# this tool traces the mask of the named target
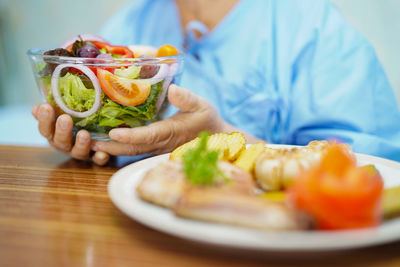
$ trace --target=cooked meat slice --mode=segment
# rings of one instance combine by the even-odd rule
[[[162,206],[169,208],[173,206],[178,198],[180,197],[183,185],[185,181],[185,177],[181,169],[181,165],[179,162],[171,161],[161,163],[156,167],[149,170],[142,179],[142,180],[136,189],[138,194],[140,198],[146,201]]]
[[[224,188],[229,191],[233,192],[233,191],[244,194],[253,195],[255,190],[256,186],[251,175],[246,171],[228,162],[222,161],[217,163],[219,168],[229,180],[227,181],[221,181],[214,186],[221,189]]]
[[[284,230],[305,229],[310,227],[309,220],[303,217],[302,218],[288,208],[283,204],[269,202],[256,196],[242,194],[238,194],[233,192],[223,192],[218,188],[196,187],[189,187],[184,193],[174,207],[174,212],[179,216],[199,220],[236,225],[266,230]]]
[[[147,172],[136,189],[140,198],[144,200],[164,207],[171,208],[180,196],[183,188],[186,183],[190,186],[186,180],[182,168],[182,163],[175,161],[162,162],[156,167]],[[214,186],[223,190],[247,194],[254,194],[255,184],[250,174],[243,170],[227,162],[221,162],[218,163],[219,167],[226,177],[232,179],[229,181],[220,181]]]
[[[173,209],[176,214],[183,217],[214,222],[224,223],[262,229],[295,229],[307,227],[306,220],[299,220],[295,213],[282,204],[272,203],[264,200],[254,195],[254,191],[255,187],[253,179],[249,173],[227,162],[220,162],[218,163],[221,170],[230,181],[219,181],[213,186],[200,186],[194,185],[187,181],[182,170],[182,166],[180,162],[168,161],[160,164],[146,173],[137,189],[138,195],[144,200],[162,206]]]

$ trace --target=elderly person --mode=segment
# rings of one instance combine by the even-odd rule
[[[114,129],[108,134],[113,141],[92,141],[88,132],[82,129],[73,141],[71,117],[63,115],[56,120],[51,105],[45,104],[33,107],[33,114],[38,121],[40,133],[49,140],[50,144],[78,159],[88,159],[91,150],[97,151],[92,158],[94,162],[101,165],[106,163],[110,155],[134,155],[146,153],[164,153],[193,138],[201,131],[207,129],[213,132],[223,132],[240,131],[245,133],[249,142],[264,140],[268,142],[302,145],[314,139],[338,139],[350,144],[355,151],[400,160],[400,112],[390,85],[372,47],[364,37],[342,18],[335,6],[327,1],[303,0],[218,0],[134,0],[114,15],[104,28],[102,35],[112,43],[123,44],[138,44],[158,46],[165,43],[170,43],[186,53],[185,70],[181,79],[181,88],[173,85],[169,88],[169,100],[178,110],[175,115],[165,120],[143,127]]]

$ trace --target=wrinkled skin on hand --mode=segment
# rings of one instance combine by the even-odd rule
[[[171,85],[168,92],[168,96],[170,103],[179,108],[179,112],[171,117],[161,121],[155,122],[147,126],[132,128],[117,128],[110,131],[109,136],[114,141],[94,141],[86,130],[80,130],[77,134],[75,142],[74,142],[72,130],[73,124],[72,118],[68,115],[64,114],[55,119],[55,112],[51,105],[47,104],[38,105],[32,108],[32,115],[38,120],[40,133],[49,141],[50,145],[76,159],[85,160],[91,159],[95,163],[99,165],[103,165],[107,163],[111,155],[135,155],[151,153],[154,154],[160,154],[170,152],[178,146],[195,138],[201,131],[207,130],[212,133],[223,132],[241,131],[226,122],[219,116],[216,108],[203,98],[198,96],[186,89],[175,85]],[[245,133],[248,143],[259,142],[261,140]],[[94,155],[90,157],[91,150],[96,151]]]
[[[107,153],[100,151],[96,152],[93,156],[90,156],[91,148],[91,137],[88,131],[84,130],[80,130],[77,134],[75,142],[73,136],[73,122],[71,117],[65,113],[56,119],[55,111],[51,105],[47,104],[40,104],[42,105],[37,105],[32,108],[32,114],[37,121],[40,134],[47,139],[50,145],[58,150],[67,154],[76,159],[85,160],[91,159],[93,162],[99,165],[103,165],[107,163],[110,157]]]
[[[147,126],[132,128],[117,128],[110,131],[109,136],[114,141],[97,141],[93,142],[93,150],[106,152],[112,155],[135,155],[148,153],[159,154],[170,152],[178,146],[196,137],[202,130],[208,130],[212,133],[223,131],[226,123],[219,115],[217,111],[211,104],[201,97],[196,95],[184,88],[175,85],[171,85],[168,92],[168,96],[170,103],[179,108],[179,112],[167,119],[153,123]]]

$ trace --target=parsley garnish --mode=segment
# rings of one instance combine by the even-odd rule
[[[200,141],[198,145],[194,148],[188,150],[183,156],[184,171],[188,180],[196,185],[213,185],[217,179],[221,178],[225,179],[224,175],[220,170],[217,165],[219,156],[219,151],[207,149],[207,142],[209,134],[208,132],[202,132],[199,136]]]

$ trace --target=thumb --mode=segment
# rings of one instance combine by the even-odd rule
[[[169,102],[179,109],[183,112],[193,112],[198,110],[206,106],[208,106],[208,102],[204,99],[201,97],[182,87],[177,86],[173,84],[169,86],[168,92],[168,96]]]

